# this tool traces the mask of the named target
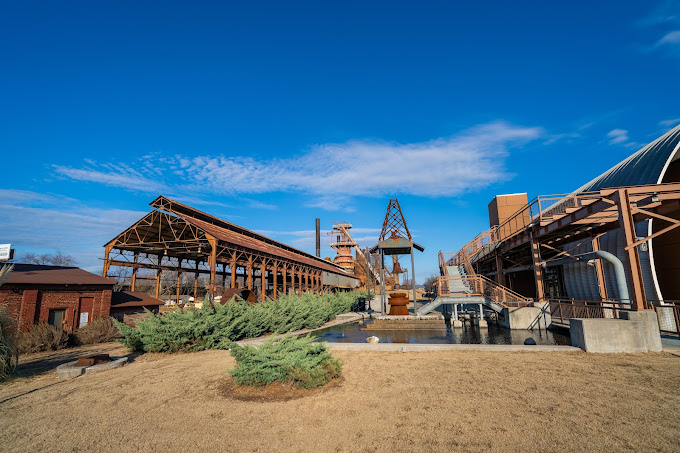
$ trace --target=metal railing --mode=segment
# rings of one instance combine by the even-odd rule
[[[648,300],[648,305],[656,311],[660,332],[665,333],[680,334],[680,301],[672,300]]]
[[[439,277],[437,280],[437,287],[439,296],[456,297],[484,297],[500,305],[513,307],[528,306],[533,303],[533,299],[525,297],[481,275],[463,275],[459,277]]]
[[[548,302],[550,306],[550,314],[552,319],[552,323],[569,326],[569,318],[599,318],[618,319],[620,311],[635,311],[631,306],[630,302],[623,303],[617,300],[587,301],[581,300],[551,299]]]

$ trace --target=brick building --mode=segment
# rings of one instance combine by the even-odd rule
[[[114,280],[99,276],[75,267],[67,267],[21,264],[15,264],[14,269],[8,281],[0,287],[0,305],[6,305],[18,323],[20,330],[29,330],[34,323],[45,322],[58,326],[70,333],[76,328],[81,327],[97,317],[108,317],[110,313]]]

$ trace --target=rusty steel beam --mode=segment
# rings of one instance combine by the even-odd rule
[[[631,208],[628,191],[625,189],[619,189],[616,193],[616,199],[619,209],[619,213],[621,228],[623,232],[626,245],[626,261],[629,280],[632,285],[633,304],[637,310],[645,310],[646,299],[641,271],[639,256],[639,252],[637,247],[628,248],[628,246],[634,243],[636,238]]]

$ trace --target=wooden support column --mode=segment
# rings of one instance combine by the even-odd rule
[[[604,300],[608,298],[606,285],[606,281],[604,277],[604,267],[601,259],[595,260],[595,265],[598,282],[598,288],[600,299]],[[595,252],[601,250],[600,245],[599,237],[595,237],[592,241],[592,250]]]
[[[263,260],[261,267],[261,295],[260,297],[261,301],[265,301],[266,295],[266,265]]]
[[[273,268],[273,299],[275,300],[277,299],[278,287],[278,261],[274,261]]]
[[[213,236],[206,234],[206,237],[211,246],[210,265],[210,299],[213,300],[215,295],[215,283],[217,250],[217,240]]]
[[[230,262],[231,276],[230,288],[235,288],[236,286],[236,258],[234,253]]]
[[[536,289],[537,301],[545,301],[544,286],[544,276],[543,269],[541,265],[540,246],[538,240],[534,238],[532,233],[531,238],[531,248]]]
[[[133,268],[131,279],[131,291],[134,292],[136,287],[136,278],[139,267],[135,266]],[[134,255],[134,259],[133,261],[136,265],[138,261],[138,257],[139,253],[135,251]]]
[[[282,267],[282,285],[283,283],[282,292],[285,295],[287,295],[287,284],[288,272],[288,268],[286,264],[285,263]]]
[[[160,283],[162,271],[163,270],[159,268],[156,273],[155,295],[155,298],[158,299],[159,297]],[[163,255],[158,255],[158,265],[160,266],[162,262],[162,259]]]
[[[632,288],[629,288],[629,294],[633,300],[631,305],[637,310],[644,310],[646,307],[646,298],[640,264],[638,246],[628,247],[636,242],[636,237],[630,203],[627,189],[618,189],[617,194],[617,203],[619,214],[619,221],[620,227],[624,235],[626,251],[626,269]]]
[[[223,288],[223,294],[226,287],[227,278],[226,267],[226,263],[223,263],[222,269],[223,271],[223,280],[222,284]]]

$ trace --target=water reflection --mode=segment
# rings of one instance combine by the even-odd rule
[[[323,341],[345,343],[362,343],[370,336],[374,335],[380,338],[381,343],[439,344],[523,344],[526,339],[531,337],[540,345],[571,345],[568,332],[537,330],[510,330],[501,328],[491,323],[488,328],[482,328],[466,325],[462,328],[434,330],[371,330],[372,321],[366,321],[365,325],[351,324],[332,327],[312,333]]]

